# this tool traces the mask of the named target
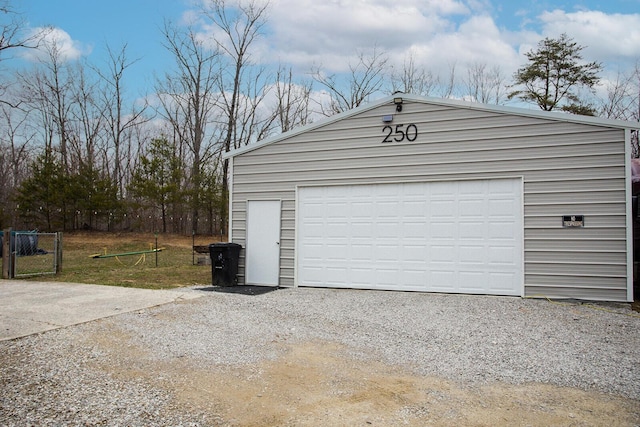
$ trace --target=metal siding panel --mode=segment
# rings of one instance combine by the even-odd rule
[[[601,204],[602,202],[621,203],[625,203],[625,191],[613,190],[611,191],[591,191],[573,192],[541,193],[528,193],[525,197],[525,205],[546,204],[555,204],[564,202],[568,200],[574,203],[590,203],[594,200],[598,200]]]
[[[578,203],[568,202],[552,204],[525,205],[525,217],[530,216],[554,216],[559,217],[563,215],[574,214],[583,214],[587,211],[589,216],[594,215],[601,215],[613,217],[620,215],[624,215],[625,202],[621,202],[613,203],[596,200],[588,203]]]
[[[546,262],[550,259],[558,259],[561,255],[563,263],[588,264],[594,264],[625,265],[620,263],[621,255],[624,255],[624,251],[580,251],[576,250],[572,251],[560,251],[540,250],[538,251],[530,250],[526,252],[525,263]]]
[[[539,119],[511,116],[497,115],[490,118],[484,118],[483,121],[473,120],[434,122],[407,119],[402,119],[404,123],[412,123],[417,125],[419,129],[420,143],[427,144],[466,141],[469,146],[476,141],[507,138],[536,138],[548,136],[565,136],[585,131],[590,126],[572,123],[547,121]],[[271,147],[278,145],[295,150],[294,146],[298,144],[304,144],[309,146],[309,150],[321,150],[320,144],[331,150],[343,148],[346,141],[350,148],[356,148],[370,146],[371,142],[382,142],[385,136],[380,117],[368,118],[368,122],[360,121],[356,123],[352,117],[350,127],[338,127],[334,124],[280,141],[276,144],[265,146],[246,154],[250,157],[271,154]],[[605,128],[592,127],[594,131],[606,132]],[[405,142],[392,144],[399,146],[413,144]],[[573,137],[574,144],[581,139]],[[258,154],[257,150],[264,151]],[[343,142],[342,146],[339,141]]]
[[[551,228],[525,229],[525,240],[530,239],[566,240],[575,239],[585,240],[589,239],[594,241],[601,240],[625,240],[627,231],[623,228],[591,228],[586,226],[583,228],[563,228],[559,226]]]
[[[588,288],[615,289],[626,289],[626,277],[609,277],[605,280],[600,276],[593,276],[585,275],[578,277],[574,275],[530,274],[525,274],[525,282],[531,285],[546,285],[550,287],[565,287]]]
[[[557,256],[562,256],[564,252],[569,252],[585,250],[586,251],[596,252],[600,251],[607,252],[616,252],[622,254],[626,254],[626,240],[616,239],[618,240],[606,239],[593,240],[577,238],[570,239],[566,238],[562,239],[527,238],[525,241],[525,253],[530,250],[536,251],[553,249],[555,251],[559,252]],[[625,256],[621,255],[619,262],[626,262]]]
[[[338,171],[354,169],[367,169],[384,167],[407,166],[441,165],[450,167],[457,164],[479,166],[489,162],[502,162],[498,170],[513,170],[536,169],[542,166],[549,169],[562,169],[584,167],[588,168],[602,164],[605,159],[613,165],[620,163],[624,158],[623,154],[607,152],[606,150],[595,150],[591,153],[586,150],[577,154],[573,147],[555,147],[549,148],[542,153],[540,148],[524,149],[492,150],[474,151],[469,148],[463,152],[405,153],[399,145],[392,150],[377,150],[376,154],[358,155],[358,150],[349,150],[342,156],[330,156],[331,152],[327,151],[321,158],[315,158],[293,162],[283,160],[248,165],[236,172],[236,177],[242,177],[246,174],[272,174],[276,172],[281,174],[300,173],[304,174],[315,173],[319,171]],[[613,145],[607,144],[608,148]]]
[[[609,191],[614,190],[619,191],[619,189],[624,187],[626,181],[624,177],[619,178],[589,179],[580,179],[568,180],[570,179],[540,182],[529,182],[525,183],[525,192],[530,193],[566,192],[577,191]]]
[[[432,160],[419,163],[413,156],[394,158],[378,159],[374,168],[363,161],[367,160],[354,158],[348,161],[328,162],[321,167],[316,163],[306,165],[300,164],[293,164],[287,167],[277,168],[273,165],[253,166],[247,169],[247,173],[239,173],[235,178],[237,182],[234,191],[240,190],[241,185],[258,183],[278,185],[293,183],[309,183],[326,180],[365,179],[393,179],[398,180],[411,179],[417,176],[430,176],[434,178],[457,171],[457,179],[479,177],[485,174],[500,171],[505,175],[525,175],[530,171],[545,171],[553,176],[561,176],[566,169],[573,167],[590,168],[600,166],[604,163],[609,166],[617,164],[623,165],[625,160],[623,155],[614,154],[598,156],[589,156],[581,159],[570,166],[566,166],[574,158],[560,158],[556,157],[532,159],[526,161],[519,159],[497,160],[485,159],[481,161],[469,158],[451,159],[441,162]]]
[[[622,215],[610,215],[592,214],[585,218],[585,223],[588,227],[593,228],[613,227],[617,228],[626,226],[626,217]],[[558,228],[561,223],[561,215],[545,216],[541,216],[525,215],[525,228],[531,229],[552,228]],[[574,214],[580,214],[579,212],[575,211]]]
[[[539,298],[578,299],[606,301],[618,301],[622,302],[626,301],[626,289],[610,289],[582,287],[576,285],[569,287],[558,287],[543,285],[528,285],[525,290],[526,292],[525,297]]]
[[[383,152],[387,155],[406,155],[448,153],[472,153],[488,151],[498,152],[507,150],[540,149],[551,152],[555,149],[560,150],[570,150],[574,153],[597,153],[603,151],[609,151],[609,146],[619,143],[612,133],[605,135],[601,132],[587,133],[583,132],[577,133],[570,133],[562,136],[563,144],[558,146],[559,135],[550,135],[520,136],[516,138],[495,138],[481,139],[471,142],[467,140],[436,141],[428,142],[423,141],[419,144],[411,144],[403,143],[387,145]],[[257,165],[285,160],[280,156],[284,154],[295,155],[298,161],[315,161],[357,157],[364,158],[382,155],[380,148],[371,145],[371,141],[375,136],[364,138],[351,141],[346,145],[343,139],[336,141],[330,138],[320,138],[316,140],[303,142],[296,140],[295,144],[269,146],[269,151],[261,150],[259,156],[242,158],[242,166]]]
[[[248,198],[278,198],[283,200],[283,231],[282,252],[293,258],[295,231],[295,189],[297,185],[322,185],[397,182],[414,182],[455,179],[478,179],[522,176],[524,180],[525,247],[525,288],[537,289],[539,285],[550,286],[559,276],[547,276],[545,283],[537,283],[528,270],[560,258],[567,261],[566,272],[572,274],[580,269],[580,252],[606,254],[606,263],[616,266],[626,265],[626,190],[623,184],[626,180],[624,130],[601,126],[550,120],[422,103],[408,103],[402,113],[394,115],[393,124],[416,123],[420,132],[415,143],[382,144],[382,115],[393,113],[393,105],[383,105],[355,116],[314,129],[234,157],[233,198],[232,202],[234,239],[244,237],[243,202]],[[597,280],[586,291],[582,286],[584,277],[562,276],[559,294],[594,296],[594,299],[618,299],[619,291]],[[560,224],[560,215],[584,214],[587,226],[583,229],[563,230]],[[284,279],[284,268],[281,273],[283,286],[293,285],[293,279]],[[294,277],[287,264],[287,277]]]
[[[604,278],[621,277],[626,277],[626,264],[617,264],[615,263],[607,264],[602,261],[591,263],[579,262],[581,263],[568,261],[562,262],[558,261],[554,262],[534,262],[528,261],[528,274],[533,275],[537,274],[542,275],[548,274],[553,275],[559,274],[577,276],[591,276]]]

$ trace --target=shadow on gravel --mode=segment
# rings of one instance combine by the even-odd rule
[[[236,286],[228,286],[224,287],[216,286],[197,288],[195,290],[211,292],[228,293],[246,295],[254,296],[257,295],[261,295],[275,291],[279,289],[278,287],[259,286],[241,285]]]

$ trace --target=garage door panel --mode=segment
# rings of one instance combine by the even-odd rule
[[[429,283],[432,285],[427,289],[432,291],[441,292],[455,292],[455,275],[453,271],[445,270],[432,270],[429,274]]]
[[[306,238],[309,239],[316,238],[320,239],[324,239],[325,231],[324,223],[307,220],[304,225],[306,232]]]
[[[502,266],[509,268],[513,268],[517,267],[516,258],[515,254],[510,250],[505,249],[500,251],[498,251],[491,249],[488,254],[487,259],[487,263],[495,268]]]
[[[369,239],[373,235],[374,227],[372,222],[365,222],[355,221],[351,223],[351,230],[350,228],[351,237],[355,239],[362,238]]]
[[[442,200],[432,199],[430,205],[430,210],[429,208],[431,218],[436,219],[454,219],[457,215],[457,211],[455,203],[451,200]]]
[[[458,272],[457,282],[459,285],[459,290],[468,293],[475,293],[483,291],[483,287],[481,284],[485,282],[485,277],[486,273],[482,271],[466,270],[462,270]]]
[[[465,222],[461,222],[457,224],[459,232],[457,233],[460,239],[469,240],[480,240],[484,241],[486,238],[486,228],[484,222],[474,221],[467,221]]]
[[[328,244],[327,247],[329,253],[328,260],[333,261],[338,261],[342,262],[349,258],[349,249],[347,243],[343,244]]]
[[[516,204],[515,200],[504,198],[497,198],[488,200],[488,215],[490,219],[509,218],[513,217],[511,213],[520,210]]]
[[[412,218],[402,223],[402,236],[404,239],[419,238],[418,236],[424,236],[426,232],[427,226],[426,221],[416,221]]]
[[[394,239],[398,238],[401,234],[400,230],[401,226],[398,222],[398,218],[394,221],[390,221],[386,219],[377,223],[375,234],[382,239],[386,238],[389,239]]]
[[[518,279],[516,278],[513,273],[506,273],[493,272],[489,273],[490,279],[490,289],[498,291],[508,291],[511,289],[513,281]]]
[[[522,185],[520,179],[498,179],[473,181],[364,185],[300,188],[298,194],[297,276],[299,285],[344,287],[517,295],[522,295]]]
[[[499,221],[494,222],[490,222],[488,225],[488,238],[492,240],[503,239],[511,241],[515,233],[515,229],[516,227],[515,222],[511,221]]]
[[[432,222],[430,225],[430,235],[424,237],[430,237],[435,240],[441,239],[444,240],[454,240],[457,234],[456,231],[457,226],[455,222],[451,221],[452,222]]]
[[[403,217],[407,219],[423,219],[427,210],[427,202],[424,200],[404,200],[403,213],[404,213]],[[424,193],[421,197],[424,199]]]
[[[352,250],[352,254],[351,259],[353,262],[362,261],[369,263],[372,258],[373,260],[374,253],[374,249],[372,244],[356,244],[351,245]]]
[[[455,249],[454,245],[437,245],[433,243],[429,245],[430,247],[430,254],[429,261],[434,262],[442,261],[445,262],[453,260],[455,257]]]
[[[486,199],[469,198],[457,197],[454,202],[457,208],[456,213],[456,217],[462,219],[468,218],[485,219],[488,208],[485,204],[486,204]]]
[[[374,252],[378,263],[392,262],[395,263],[400,262],[399,245],[379,244],[381,245],[377,245]]]
[[[486,247],[483,245],[460,245],[459,250],[459,258],[462,263],[473,263],[486,264]]]
[[[401,249],[402,253],[400,254],[400,258],[405,262],[414,262],[425,263],[428,258],[428,249],[425,243],[421,244],[414,244],[416,245],[408,244],[404,244]]]
[[[375,276],[375,272],[372,268],[368,267],[364,268],[360,268],[354,265],[351,270],[351,280],[354,285],[361,287],[365,287],[372,282]]]

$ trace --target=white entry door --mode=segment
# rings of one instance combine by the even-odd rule
[[[522,183],[521,179],[487,179],[487,180],[317,187],[300,188],[298,194],[297,270],[298,284],[304,286],[339,287],[457,293],[521,295],[523,287],[523,238]]]
[[[246,284],[253,285],[279,286],[280,235],[281,201],[247,201],[247,229],[245,266],[246,274],[245,280]]]

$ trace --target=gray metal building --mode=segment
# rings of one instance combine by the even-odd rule
[[[633,301],[633,278],[630,151],[631,123],[579,116],[398,94],[261,142],[230,152],[230,240],[242,245],[238,283],[277,286],[309,286],[548,297],[617,301]]]

